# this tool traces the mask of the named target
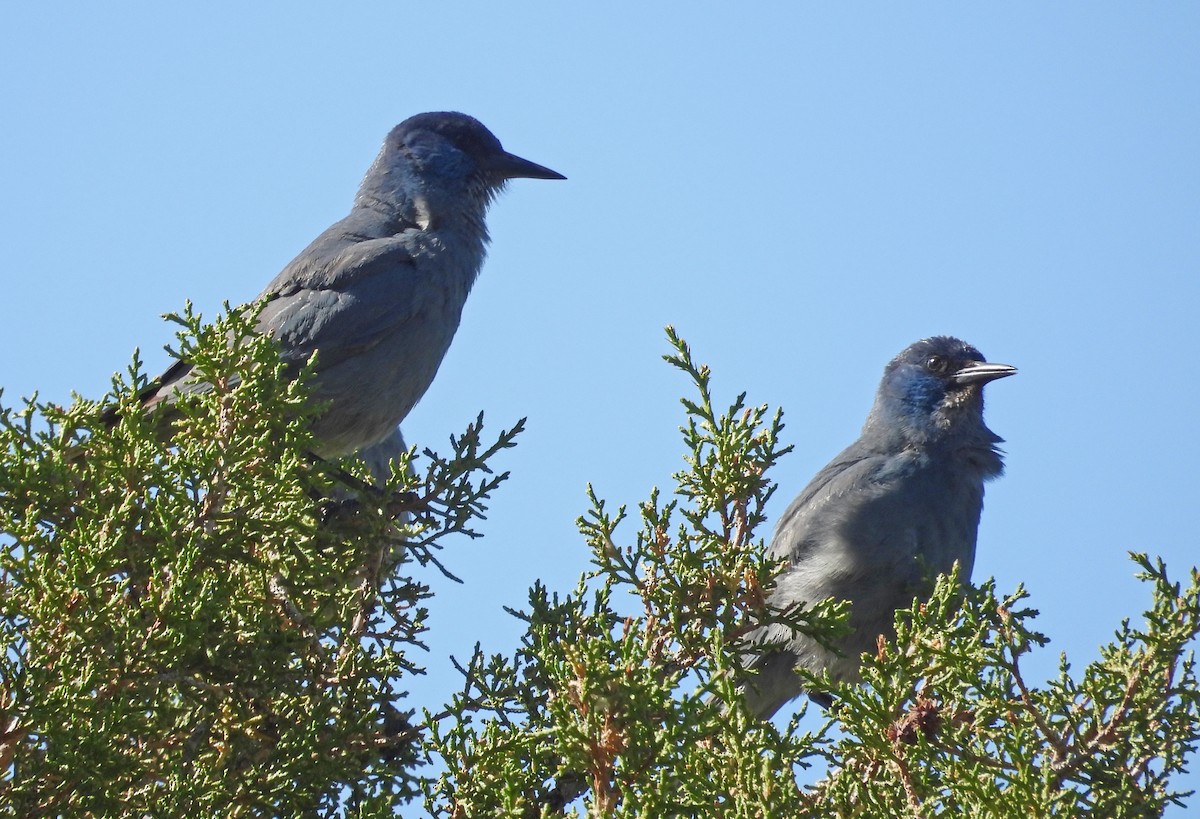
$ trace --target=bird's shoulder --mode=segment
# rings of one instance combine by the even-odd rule
[[[808,529],[832,524],[831,517],[846,517],[855,509],[901,490],[906,478],[919,473],[927,466],[928,458],[918,450],[882,452],[865,445],[860,441],[846,448],[819,472],[789,505],[779,520],[769,551],[775,557],[790,555],[798,539],[803,539]]]
[[[862,492],[872,493],[881,491],[892,481],[920,470],[928,459],[920,451],[907,449],[893,452],[876,451],[857,442],[844,450],[820,470],[789,506],[789,512],[794,513],[824,499]]]
[[[278,275],[263,292],[264,305],[258,321],[260,329],[279,340],[286,360],[306,360],[318,347],[322,354],[321,366],[326,368],[357,355],[413,325],[418,318],[439,331],[457,325],[459,314],[483,255],[445,253],[446,239],[437,233],[399,220],[383,221],[369,215],[355,218],[348,217],[325,232]]]
[[[367,278],[382,272],[398,277],[415,275],[417,258],[421,250],[421,230],[415,225],[395,224],[396,232],[385,235],[372,235],[382,230],[364,230],[370,226],[358,224],[348,217],[324,232],[290,262],[264,289],[260,297],[268,300],[287,297],[304,290],[344,290]]]

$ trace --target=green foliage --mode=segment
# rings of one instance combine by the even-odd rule
[[[329,814],[388,815],[417,787],[418,736],[397,704],[403,677],[420,670],[409,655],[425,629],[427,587],[412,576],[450,533],[467,533],[504,475],[491,475],[485,461],[519,431],[504,432],[493,446],[481,443],[481,419],[453,442],[450,457],[434,455],[422,479],[410,473],[411,452],[383,489],[369,489],[359,463],[328,464],[309,455],[307,372],[289,378],[271,341],[251,333],[255,314],[233,311],[207,327],[189,309],[177,317],[179,350],[212,388],[183,397],[171,411],[141,412],[135,392],[146,383],[136,357],[127,381],[113,380],[120,418],[110,430],[94,402],[77,401],[68,409],[29,401],[19,410],[0,408],[0,675],[0,814],[11,816],[240,816]]]
[[[486,464],[522,427],[482,440],[482,416],[442,456],[427,450],[419,478],[410,452],[384,487],[373,488],[355,460],[331,465],[309,455],[307,372],[284,373],[273,343],[252,333],[254,314],[231,311],[209,327],[189,310],[176,317],[180,352],[211,386],[162,411],[142,412],[135,395],[145,383],[138,360],[112,390],[118,418],[111,428],[94,402],[0,410],[0,816],[389,816],[420,792],[434,816],[841,817],[1159,816],[1167,803],[1184,799],[1170,785],[1200,741],[1200,698],[1190,647],[1200,629],[1200,575],[1174,584],[1161,564],[1135,555],[1153,600],[1141,628],[1125,623],[1097,660],[1075,675],[1064,657],[1057,678],[1031,685],[1020,663],[1043,643],[1021,589],[1006,596],[944,576],[930,598],[897,615],[897,639],[864,660],[864,685],[821,684],[837,701],[815,731],[757,721],[740,704],[755,647],[744,640],[755,627],[775,622],[832,642],[845,624],[845,603],[779,611],[766,602],[775,571],[759,534],[774,487],[768,472],[783,454],[781,414],[738,398],[721,411],[714,406],[709,373],[672,331],[669,363],[689,378],[697,397],[683,400],[685,465],[666,494],[653,489],[632,516],[589,489],[589,509],[577,522],[594,564],[573,590],[560,594],[535,583],[521,617],[528,629],[512,654],[474,655],[462,671],[462,688],[441,713],[405,711],[403,686],[425,631],[427,588],[417,574],[444,567],[437,552],[450,534],[469,535],[501,481]],[[429,753],[444,763],[437,776],[421,776]]]
[[[665,816],[669,815],[772,816],[797,815],[808,809],[809,797],[795,783],[795,767],[818,757],[828,737],[781,730],[721,705],[737,699],[737,680],[744,674],[742,652],[728,646],[761,622],[780,622],[831,638],[844,621],[844,605],[825,604],[810,610],[778,611],[767,606],[763,589],[777,567],[764,559],[765,544],[755,534],[773,490],[765,472],[787,451],[779,446],[780,414],[768,415],[766,407],[747,408],[741,395],[721,414],[714,409],[707,368],[695,366],[686,345],[671,333],[675,352],[666,361],[690,375],[700,399],[683,401],[689,417],[683,430],[688,468],[676,474],[672,500],[664,501],[656,489],[640,507],[641,528],[630,545],[618,545],[616,531],[627,515],[623,507],[614,514],[589,490],[592,507],[578,522],[596,567],[563,599],[536,585],[530,594],[527,639],[513,658],[477,656],[465,672],[465,690],[450,704],[451,724],[431,726],[431,746],[446,759],[448,771],[428,789],[427,806],[436,816],[560,815],[581,793],[589,815]]]
[[[744,406],[744,394],[720,415],[713,408],[708,369],[694,364],[687,346],[668,330],[675,352],[666,360],[688,375],[700,397],[684,401],[686,469],[676,474],[671,501],[655,490],[638,508],[642,527],[628,546],[617,537],[626,509],[614,513],[589,489],[591,509],[578,521],[596,567],[562,598],[535,584],[529,597],[527,636],[512,657],[475,655],[443,724],[431,724],[430,748],[446,760],[446,771],[427,788],[426,807],[436,816],[822,817],[937,816],[1158,816],[1166,803],[1181,799],[1168,785],[1200,738],[1200,702],[1192,657],[1183,653],[1200,629],[1199,579],[1194,569],[1186,590],[1169,582],[1163,567],[1136,556],[1154,597],[1144,630],[1123,627],[1099,660],[1074,679],[1064,658],[1060,677],[1037,689],[1026,684],[1018,660],[1046,640],[1027,626],[1035,611],[1015,608],[1025,593],[998,598],[990,581],[971,589],[954,576],[941,578],[930,600],[898,614],[898,638],[864,661],[865,686],[822,684],[838,701],[818,731],[800,731],[798,716],[783,730],[750,718],[741,707],[739,689],[752,647],[740,641],[756,624],[783,622],[829,641],[845,619],[844,605],[797,611],[770,610],[763,597],[774,571],[756,531],[773,488],[765,474],[779,457],[780,414]],[[815,786],[801,787],[796,770],[818,764],[827,774]]]
[[[835,816],[921,816],[950,814],[974,817],[1044,816],[1154,817],[1185,795],[1171,791],[1169,777],[1184,770],[1184,760],[1200,740],[1200,698],[1193,659],[1184,652],[1200,630],[1200,576],[1193,568],[1187,589],[1169,581],[1164,565],[1134,554],[1142,570],[1138,576],[1150,584],[1153,603],[1142,630],[1123,623],[1114,641],[1075,679],[1064,656],[1058,677],[1037,688],[1027,684],[1019,660],[1047,639],[1027,626],[1035,611],[1015,607],[1028,596],[1021,589],[1001,599],[990,582],[963,591],[956,576],[942,578],[929,601],[897,615],[898,640],[865,668],[866,686],[840,686],[835,714],[845,735],[828,751],[834,772],[816,790]]]

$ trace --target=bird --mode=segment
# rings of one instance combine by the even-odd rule
[[[767,595],[769,606],[784,608],[800,603],[809,606],[830,598],[850,601],[849,633],[835,643],[837,652],[782,624],[764,625],[747,637],[757,648],[746,664],[756,672],[742,689],[749,712],[765,720],[805,691],[795,669],[828,673],[837,682],[860,682],[860,655],[876,651],[879,635],[894,637],[894,613],[929,588],[929,579],[959,563],[964,580],[971,576],[986,482],[1003,474],[1002,440],[984,424],[983,387],[990,382],[1017,373],[1015,366],[988,362],[978,350],[960,339],[939,335],[914,342],[888,363],[859,438],[827,464],[789,505],[778,522],[766,554],[785,562]],[[827,708],[833,703],[827,692],[814,691],[808,696]]]
[[[313,424],[314,454],[327,460],[348,455],[388,439],[429,388],[457,330],[464,304],[484,262],[489,236],[485,220],[489,206],[511,178],[562,180],[564,175],[506,151],[499,140],[479,120],[459,112],[427,112],[410,117],[392,128],[358,188],[350,213],[320,234],[269,282],[257,299],[263,304],[256,328],[278,341],[285,366],[297,373],[315,352],[318,356],[311,384],[313,401],[328,403]],[[178,394],[210,389],[187,361],[179,360],[140,396],[143,408],[176,402]]]
[[[395,466],[399,464],[400,459],[408,450],[401,429],[396,428],[380,441],[361,449],[355,453],[356,457],[363,462],[375,487],[382,487],[391,476]],[[410,467],[409,474],[413,473]]]
[[[337,479],[321,497],[321,519],[328,521],[351,517],[357,513],[364,495],[370,495],[377,499],[384,498],[383,491],[409,449],[398,426],[380,441],[359,450],[353,455],[365,468],[368,479],[365,483],[339,469],[336,474]],[[393,520],[401,525],[411,523],[413,510],[420,506],[417,494],[411,491],[398,493],[388,498]],[[403,539],[388,543],[388,552],[398,558]],[[409,478],[415,478],[415,470],[409,464],[404,471]]]

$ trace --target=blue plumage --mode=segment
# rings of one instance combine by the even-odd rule
[[[965,577],[972,569],[985,482],[1003,473],[1000,439],[983,423],[983,385],[1016,372],[1010,365],[988,364],[978,350],[953,337],[934,337],[912,344],[887,365],[872,408],[859,438],[821,470],[784,512],[767,552],[788,562],[775,581],[769,602],[780,607],[832,598],[851,601],[850,633],[839,646],[842,657],[809,638],[776,625],[763,628],[750,637],[753,642],[779,648],[753,660],[757,673],[745,692],[751,712],[767,718],[803,691],[795,667],[818,673],[827,669],[836,680],[858,680],[860,654],[874,651],[879,634],[892,636],[894,613],[926,590],[928,579],[960,562]]]
[[[316,400],[329,402],[329,407],[314,423],[318,454],[328,458],[345,455],[388,438],[429,387],[457,330],[464,304],[484,260],[488,235],[484,218],[490,202],[510,178],[564,179],[563,175],[509,153],[482,123],[464,114],[438,112],[413,116],[392,129],[362,182],[350,214],[324,231],[270,282],[259,297],[267,299],[258,328],[280,341],[284,360],[298,367],[319,351],[313,386]],[[191,377],[191,366],[181,361],[165,373],[158,385],[144,396],[146,406],[171,400],[175,392],[207,388]]]

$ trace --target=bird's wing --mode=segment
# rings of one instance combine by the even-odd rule
[[[412,262],[412,248],[420,233],[419,227],[403,219],[383,220],[378,214],[356,211],[328,228],[304,249],[267,284],[259,297],[286,296],[303,289],[339,288],[347,286],[363,275],[369,275],[370,265],[382,256],[387,257],[394,263]]]
[[[325,369],[369,349],[394,332],[424,307],[421,303],[421,277],[412,253],[410,237],[403,234],[393,237],[355,242],[323,255],[309,256],[302,254],[271,283],[262,295],[268,299],[259,319],[259,327],[280,341],[285,362],[300,364],[320,349],[319,368]]]
[[[349,242],[333,233],[337,225],[316,240],[269,283],[260,296],[268,301],[259,319],[259,327],[282,343],[284,361],[303,365],[317,348],[322,350],[321,367],[330,366],[369,348],[410,318],[417,306],[413,297],[418,279],[407,231],[395,236]],[[201,391],[212,388],[206,382],[191,379],[192,363],[178,360],[139,396],[147,408],[169,399],[178,391]],[[115,422],[115,411],[107,420]]]
[[[202,392],[212,388],[207,382],[188,380],[193,368],[192,362],[177,360],[164,371],[162,375],[139,395],[139,399],[144,407],[151,408],[165,400],[169,400],[177,391]],[[112,418],[115,420],[115,410]]]
[[[775,534],[768,548],[768,555],[777,558],[797,558],[796,550],[803,538],[803,531],[812,519],[819,515],[830,501],[840,499],[845,502],[846,496],[861,491],[870,484],[872,477],[880,469],[881,461],[879,456],[852,445],[837,456],[819,472],[789,505],[777,524]]]
[[[875,624],[862,625],[874,609],[869,602],[880,586],[890,587],[894,581],[902,588],[909,580],[908,566],[916,546],[912,528],[889,513],[892,507],[903,507],[903,482],[897,480],[897,459],[907,460],[906,454],[891,455],[871,450],[856,441],[819,472],[782,515],[767,551],[771,557],[788,561],[776,579],[771,601],[777,605],[811,604],[830,597],[852,601],[852,626],[871,632]],[[778,622],[760,629],[755,642],[788,645],[802,664],[815,668],[840,662],[810,639],[798,634]],[[855,646],[851,654],[867,649]],[[860,610],[865,594],[868,604]],[[893,606],[884,613],[890,617]]]
[[[919,532],[913,524],[911,504],[923,496],[913,492],[914,485],[927,486],[926,480],[917,475],[928,475],[925,456],[914,450],[884,453],[855,442],[816,475],[782,515],[767,551],[771,557],[788,559],[794,565],[819,550],[856,563],[861,560],[902,563],[911,558],[919,543]]]

